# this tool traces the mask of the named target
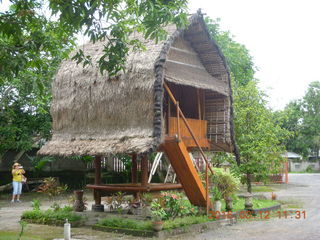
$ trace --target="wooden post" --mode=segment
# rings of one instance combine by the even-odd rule
[[[138,182],[137,173],[137,155],[135,152],[132,156],[132,165],[131,169],[132,175],[131,177],[132,183],[136,183]]]
[[[171,110],[171,100],[169,96],[168,96],[167,100],[168,98],[168,122],[167,126],[168,130],[167,128],[168,136],[170,132],[170,126],[171,128],[170,124]]]
[[[179,107],[179,103],[178,100],[176,104],[177,114],[177,132],[178,140],[180,140],[180,116]]]
[[[141,185],[143,186],[147,186],[148,184],[148,155],[146,154],[144,154],[141,160]]]
[[[103,212],[104,210],[104,205],[101,205],[101,194],[100,190],[96,189],[94,189],[93,193],[95,202],[96,203],[92,205],[92,211],[99,212]],[[100,156],[95,156],[94,164],[95,170],[95,185],[101,185],[101,161],[102,157]]]
[[[138,170],[137,163],[137,155],[138,154],[134,153],[131,158],[132,159],[131,174],[132,174],[131,177],[131,181],[133,184],[137,184],[138,183],[138,179],[137,168]],[[135,192],[134,194],[133,192],[133,196],[135,200],[138,200],[140,198],[139,193]]]
[[[205,173],[206,183],[206,213],[208,217],[209,213],[209,206],[210,202],[209,197],[209,183],[208,168],[208,164],[206,163]]]
[[[289,165],[288,167],[289,162],[288,161],[288,157],[287,160],[285,163],[285,183],[288,184],[288,173]]]
[[[200,95],[200,91],[201,90],[197,89],[197,95],[198,109],[198,117],[200,121],[202,118],[201,104]]]
[[[101,183],[101,156],[95,156],[94,164],[95,170],[95,185],[100,185]]]
[[[201,90],[197,89],[197,94],[198,110],[198,117],[200,121],[202,118],[201,104],[200,95],[200,91]],[[202,132],[202,128],[201,130],[202,125],[200,122],[200,132]],[[201,136],[201,138],[206,138],[206,136]]]

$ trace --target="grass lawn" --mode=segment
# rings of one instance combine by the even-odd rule
[[[256,209],[265,208],[273,206],[279,204],[279,202],[267,199],[253,199],[253,208]],[[235,201],[234,199],[233,204],[233,212],[235,212],[240,211],[244,209],[245,199],[241,198],[239,198],[239,199]],[[222,200],[222,209],[226,208],[225,207],[225,202],[226,201]]]
[[[301,209],[303,208],[303,204],[299,201],[295,200],[290,200],[282,201],[284,200],[279,200],[280,204],[281,203],[283,208],[288,209]]]
[[[17,240],[19,235],[19,233],[15,232],[4,231],[0,231],[0,240]],[[33,235],[31,235],[27,233],[25,233],[21,238],[21,240],[48,240],[44,238],[43,238]]]
[[[253,186],[252,188],[252,192],[273,192],[276,191],[269,186],[267,186],[261,185],[263,186]]]

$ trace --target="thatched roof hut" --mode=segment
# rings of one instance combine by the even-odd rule
[[[182,96],[181,89],[188,95],[181,99],[187,110],[189,104],[195,101],[192,90],[201,90],[202,118],[207,121],[207,137],[210,142],[212,150],[234,152],[236,148],[233,134],[232,111],[232,95],[230,83],[230,75],[224,58],[215,41],[210,37],[205,23],[201,14],[195,14],[190,19],[190,24],[185,30],[179,30],[172,26],[168,27],[169,37],[166,41],[157,44],[149,40],[142,40],[148,51],[131,51],[127,59],[127,70],[115,79],[111,79],[106,75],[101,75],[98,66],[88,66],[84,68],[71,59],[63,62],[56,76],[53,86],[53,97],[51,109],[51,113],[53,120],[53,133],[52,140],[42,147],[39,153],[45,155],[58,155],[62,156],[79,155],[106,155],[110,153],[143,153],[157,150],[166,135],[166,97],[163,85],[165,80],[174,91]],[[94,63],[101,56],[104,43],[100,42],[94,44],[90,43],[81,47],[87,55],[91,55]],[[190,118],[194,115],[190,109]]]

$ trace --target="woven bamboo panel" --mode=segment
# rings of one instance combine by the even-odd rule
[[[228,98],[219,94],[214,93],[210,91],[205,91],[205,118],[208,122],[208,126],[207,135],[210,140],[215,143],[230,143],[230,128],[229,119],[230,115],[229,108],[230,110],[229,102]]]

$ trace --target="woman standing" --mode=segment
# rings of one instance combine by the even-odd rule
[[[12,167],[13,185],[13,193],[11,202],[15,202],[15,198],[17,202],[20,202],[20,197],[22,190],[22,182],[23,174],[26,172],[22,169],[24,168],[18,163],[14,163],[14,164]]]

